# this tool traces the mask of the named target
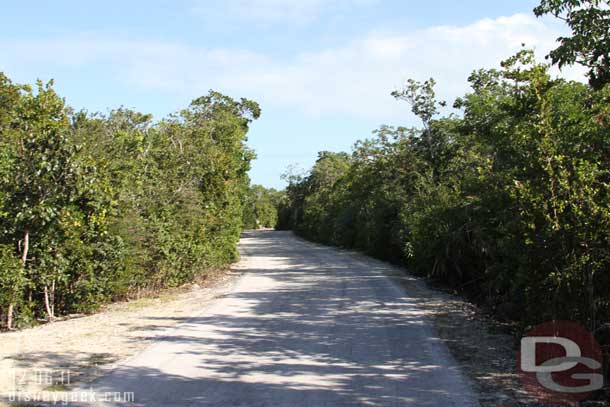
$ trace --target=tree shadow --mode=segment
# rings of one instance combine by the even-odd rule
[[[406,297],[401,289],[384,274],[385,265],[381,263],[365,263],[350,255],[331,249],[302,242],[287,232],[253,231],[244,233],[240,248],[247,258],[242,270],[247,272],[233,291],[213,303],[202,315],[191,318],[171,318],[182,323],[155,336],[155,344],[93,384],[96,392],[134,393],[135,401],[127,403],[108,402],[109,405],[158,406],[326,406],[474,406],[478,404],[449,354],[417,306],[417,299]],[[151,331],[156,329],[159,318],[151,317]]]

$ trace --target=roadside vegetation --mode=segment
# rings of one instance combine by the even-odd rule
[[[277,208],[282,197],[283,193],[272,188],[268,189],[260,185],[253,185],[248,188],[244,199],[243,214],[243,225],[244,229],[274,228],[277,224],[278,214]]]
[[[550,64],[537,62],[528,48],[501,63],[497,69],[475,71],[468,79],[472,90],[452,104],[459,114],[439,115],[445,104],[435,99],[434,80],[422,82],[411,81],[391,94],[421,119],[422,128],[381,126],[370,139],[357,142],[352,153],[321,152],[314,167],[306,175],[288,175],[289,186],[279,209],[278,229],[292,229],[306,238],[328,244],[359,249],[377,257],[406,265],[410,270],[458,290],[477,303],[485,305],[503,319],[519,322],[523,327],[551,319],[578,320],[597,333],[601,342],[610,322],[610,83],[610,12],[608,1],[577,1],[545,0],[535,10],[537,15],[552,14],[566,21],[574,36],[560,39],[560,46],[550,54],[550,62],[562,66],[578,63],[588,70],[589,84],[554,78],[549,74]]]
[[[31,86],[15,84],[0,72],[0,268],[0,309],[3,329],[27,326],[41,319],[52,320],[58,315],[95,311],[101,304],[185,283],[209,269],[223,266],[237,259],[236,243],[242,230],[243,208],[251,195],[247,173],[254,155],[245,143],[249,124],[260,115],[257,103],[244,99],[237,101],[214,91],[195,100],[185,109],[161,121],[153,122],[152,116],[121,108],[104,115],[71,110],[53,89],[52,83]]]

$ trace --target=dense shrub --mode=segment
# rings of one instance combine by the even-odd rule
[[[408,102],[424,122],[424,130],[382,127],[372,139],[357,143],[352,154],[322,153],[308,176],[292,179],[279,215],[282,227],[291,228],[309,239],[363,250],[381,258],[406,263],[410,269],[463,291],[474,300],[488,305],[502,316],[528,324],[550,319],[572,319],[582,321],[593,329],[610,318],[610,84],[597,91],[585,84],[550,78],[547,65],[535,63],[532,52],[523,51],[503,63],[501,70],[480,70],[470,77],[472,92],[457,100],[454,106],[463,112],[459,117],[433,118],[437,110],[432,81],[424,83],[410,82],[406,89],[393,95]]]
[[[73,112],[53,90],[51,84],[38,83],[37,89],[14,84],[0,73],[0,266],[0,303],[6,327],[44,317],[51,319],[57,314],[92,311],[105,302],[150,290],[182,284],[207,268],[223,266],[237,258],[236,246],[242,227],[242,206],[249,181],[247,174],[253,154],[245,145],[248,124],[260,114],[258,104],[244,99],[237,101],[215,92],[194,100],[188,108],[158,123],[153,123],[151,116],[124,109],[116,110],[107,115]]]
[[[278,221],[278,212],[277,208],[282,197],[282,193],[272,188],[268,189],[260,185],[254,185],[248,188],[244,196],[243,211],[243,225],[245,229],[275,228]]]

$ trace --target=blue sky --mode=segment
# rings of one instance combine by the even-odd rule
[[[48,1],[6,0],[2,6],[2,24],[0,28],[0,69],[16,82],[31,83],[38,79],[55,79],[57,90],[74,108],[105,112],[121,105],[152,114],[159,119],[187,105],[194,98],[214,89],[235,97],[246,97],[260,102],[263,113],[261,119],[253,124],[248,143],[256,150],[258,157],[250,174],[253,182],[278,188],[283,186],[280,176],[291,163],[306,168],[312,164],[319,150],[348,150],[357,139],[365,138],[381,124],[417,125],[407,106],[391,99],[390,92],[409,78],[421,80],[436,77],[440,97],[450,101],[468,90],[466,77],[473,69],[495,66],[525,43],[543,57],[566,28],[552,20],[535,18],[531,11],[538,1],[429,0],[425,2],[406,0],[246,0],[104,1],[102,7],[99,3],[67,0]],[[562,75],[578,79],[582,73],[569,70]]]

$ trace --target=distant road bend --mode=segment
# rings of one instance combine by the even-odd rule
[[[135,392],[135,406],[295,407],[478,406],[476,397],[427,319],[419,310],[407,292],[383,273],[391,268],[380,262],[347,252],[308,243],[295,237],[290,232],[255,231],[245,233],[240,243],[243,260],[236,266],[244,272],[224,294],[204,307],[200,316],[193,317],[168,332],[156,343],[95,383],[96,391]]]

